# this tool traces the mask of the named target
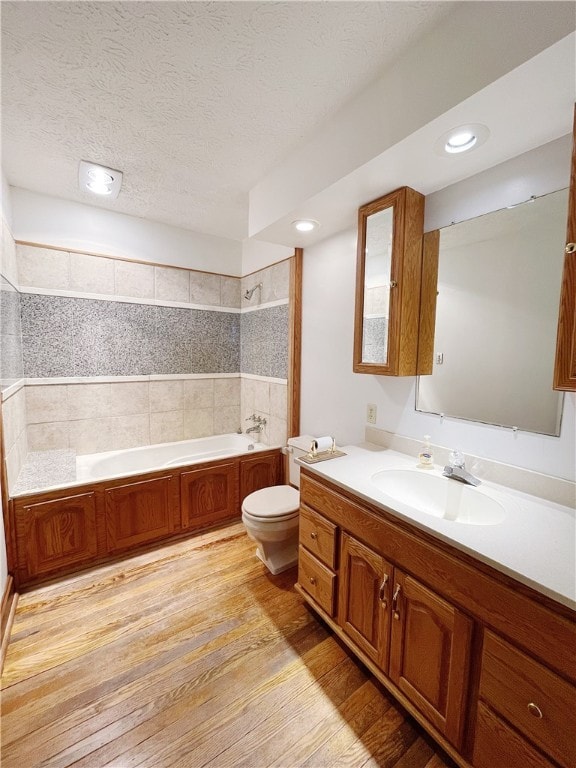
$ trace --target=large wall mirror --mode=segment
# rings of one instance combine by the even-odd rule
[[[499,210],[440,230],[438,281],[433,375],[419,378],[416,399],[416,410],[556,436],[560,434],[563,394],[552,389],[557,322],[568,205],[568,190],[561,190],[508,209]]]

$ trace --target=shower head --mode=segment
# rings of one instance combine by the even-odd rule
[[[245,299],[249,301],[252,297],[255,291],[262,288],[262,283],[258,283],[250,289],[245,291],[244,296]]]

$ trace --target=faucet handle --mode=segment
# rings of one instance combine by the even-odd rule
[[[449,465],[454,468],[454,467],[461,468],[465,468],[465,457],[460,449],[455,449],[450,452],[449,461]]]

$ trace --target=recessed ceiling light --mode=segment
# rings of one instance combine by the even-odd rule
[[[489,129],[485,126],[481,124],[469,124],[456,127],[444,133],[435,143],[435,151],[442,156],[453,155],[467,152],[480,146],[485,143],[490,134]]]
[[[115,199],[118,195],[122,182],[123,175],[122,172],[97,164],[86,161],[80,161],[79,168],[78,182],[81,190]]]
[[[318,222],[314,220],[301,219],[292,222],[292,224],[298,231],[303,232],[309,232],[313,230],[319,226]]]

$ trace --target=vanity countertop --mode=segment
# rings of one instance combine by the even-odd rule
[[[311,465],[300,462],[301,466],[342,488],[406,521],[534,589],[571,608],[576,610],[576,510],[484,480],[479,490],[502,504],[506,511],[505,520],[493,525],[471,525],[435,517],[419,511],[388,496],[374,485],[370,477],[377,472],[388,469],[408,469],[441,476],[443,468],[436,466],[432,469],[417,469],[418,460],[413,457],[369,443],[339,448],[348,455]],[[451,484],[457,481],[445,479]]]

